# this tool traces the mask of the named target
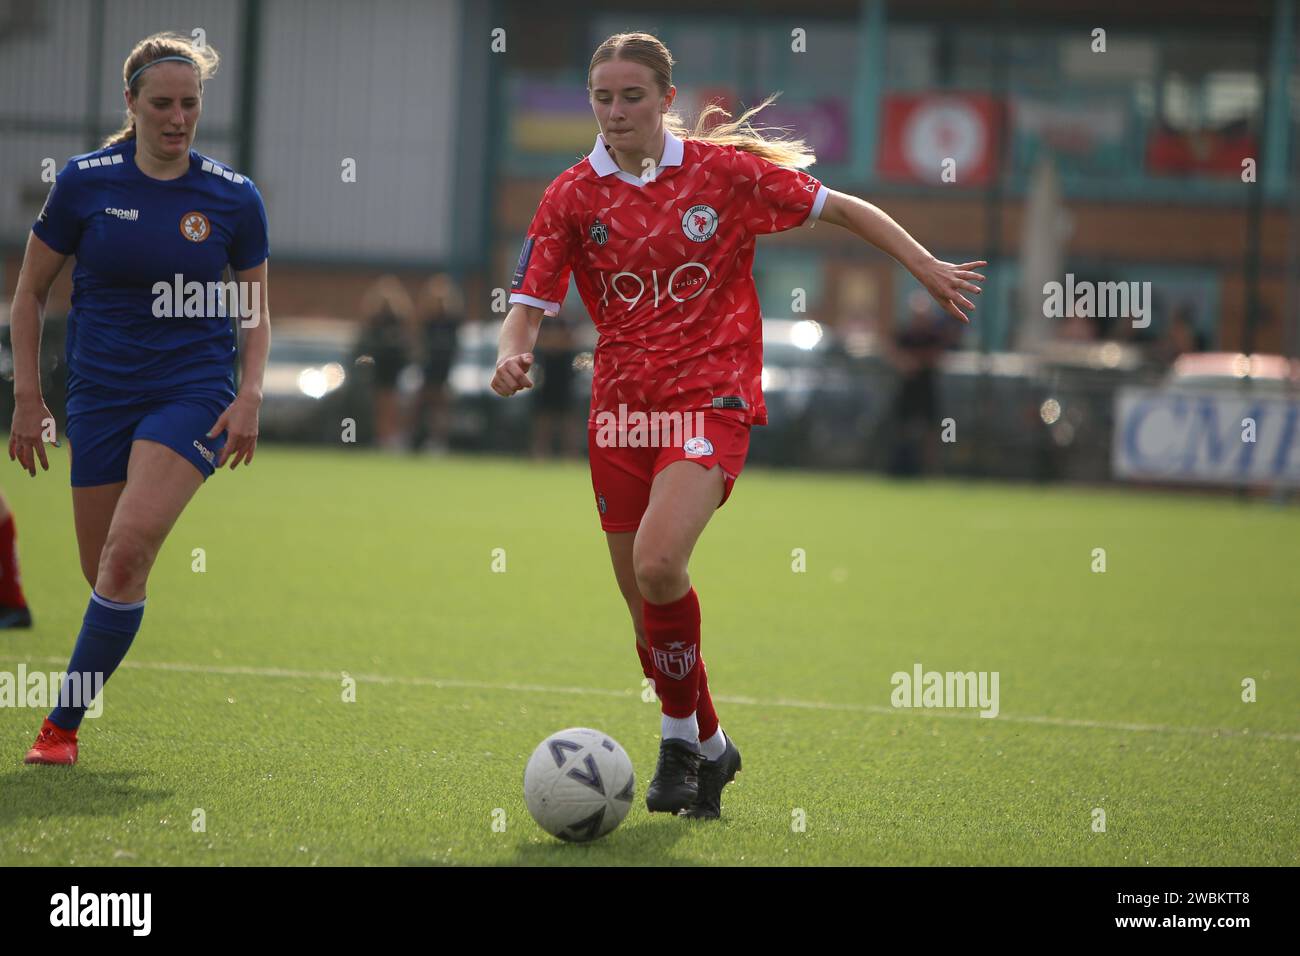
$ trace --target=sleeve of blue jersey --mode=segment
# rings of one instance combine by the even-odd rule
[[[78,207],[80,180],[74,158],[67,163],[57,176],[41,211],[31,230],[39,239],[56,252],[65,256],[75,254],[80,239],[82,228],[81,216]]]
[[[246,177],[240,189],[246,187],[246,199],[242,216],[234,234],[228,258],[231,269],[238,271],[254,268],[269,258],[269,234],[267,217],[262,197],[251,179]]]

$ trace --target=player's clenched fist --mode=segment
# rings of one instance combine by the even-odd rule
[[[527,374],[535,360],[532,353],[524,353],[519,355],[508,357],[498,362],[491,384],[492,389],[501,396],[508,397],[523,389],[533,387],[533,383]]]

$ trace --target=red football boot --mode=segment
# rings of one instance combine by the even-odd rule
[[[59,727],[46,718],[35,742],[26,755],[24,764],[74,765],[78,759],[77,730],[67,730]]]

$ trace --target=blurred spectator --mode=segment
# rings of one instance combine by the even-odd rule
[[[450,371],[455,361],[460,327],[465,320],[463,295],[453,278],[439,273],[429,280],[422,289],[415,315],[418,327],[417,337],[423,373],[423,383],[416,400],[412,433],[413,445],[435,454],[446,453],[451,425],[451,392],[448,386]]]
[[[413,311],[412,301],[399,279],[392,275],[383,275],[363,295],[360,309],[362,328],[356,347],[356,365],[370,368],[370,383],[376,444],[381,448],[392,451],[399,450],[402,445],[398,379],[404,368],[410,363],[412,354],[410,333]]]
[[[540,367],[541,378],[533,402],[533,430],[532,455],[539,459],[547,457],[554,451],[556,431],[560,438],[560,454],[565,457],[577,457],[579,453],[579,413],[574,407],[575,360],[578,355],[576,331],[572,320],[558,315],[543,319],[534,351],[536,365]]]
[[[843,351],[854,358],[861,358],[873,352],[879,339],[880,319],[878,305],[878,290],[874,279],[870,274],[858,270],[845,272],[837,287],[838,306],[835,319],[830,325],[830,333]]]
[[[1094,341],[1098,336],[1097,320],[1091,317],[1076,314],[1060,319],[1058,327],[1060,339],[1073,342],[1087,342]]]
[[[907,320],[886,343],[886,355],[900,379],[893,409],[895,430],[889,472],[897,476],[911,476],[933,471],[937,461],[939,429],[937,393],[938,376],[937,371],[941,356],[951,341],[946,329],[946,319],[937,309],[926,292],[918,291],[909,296]]]
[[[1186,303],[1182,303],[1174,310],[1167,327],[1165,336],[1155,346],[1156,358],[1162,365],[1171,366],[1181,354],[1204,351],[1207,344],[1204,335],[1197,330],[1192,307]]]

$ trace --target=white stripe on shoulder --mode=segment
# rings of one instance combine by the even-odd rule
[[[107,167],[115,165],[120,165],[124,162],[122,154],[115,154],[96,157],[77,161],[77,169],[84,170],[99,167]]]
[[[242,175],[225,168],[209,160],[205,159],[202,164],[202,170],[221,177],[236,184],[243,184],[245,179]]]

